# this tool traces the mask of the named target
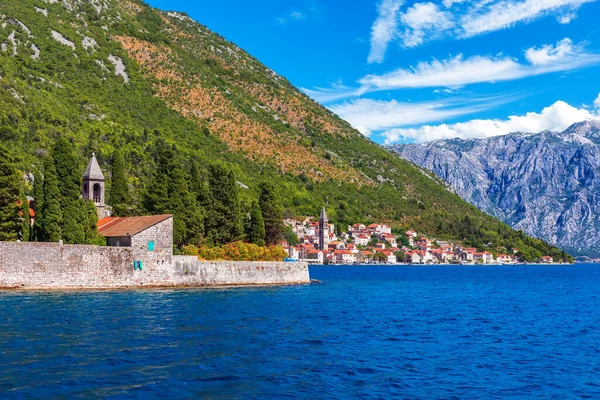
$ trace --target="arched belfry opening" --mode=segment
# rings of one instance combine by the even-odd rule
[[[82,181],[82,196],[85,201],[93,201],[98,211],[98,217],[102,218],[106,216],[105,211],[105,178],[99,165],[96,158],[95,153],[93,153],[85,172]]]

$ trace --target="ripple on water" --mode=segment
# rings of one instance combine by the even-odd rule
[[[579,265],[572,267],[537,267],[475,268],[465,267],[397,268],[313,267],[310,274],[323,284],[274,288],[56,293],[0,292],[0,346],[3,352],[0,367],[0,398],[108,397],[223,398],[423,398],[475,399],[484,398],[600,398],[600,318],[596,317],[600,299],[600,267]]]

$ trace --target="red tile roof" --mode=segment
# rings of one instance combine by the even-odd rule
[[[107,217],[103,218],[98,221],[98,233],[105,237],[116,237],[131,236],[141,232],[151,227],[172,217],[172,215],[165,214],[165,215],[146,216],[134,217]]]

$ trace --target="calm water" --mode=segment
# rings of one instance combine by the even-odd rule
[[[0,398],[46,397],[163,398],[189,397],[216,398],[533,398],[600,398],[600,265],[545,267],[312,267],[311,277],[323,280],[321,284],[286,287],[215,290],[133,291],[78,293],[0,293]]]

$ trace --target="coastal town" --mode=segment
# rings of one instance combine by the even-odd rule
[[[505,249],[504,253],[493,253],[489,251],[478,251],[478,249],[429,237],[412,230],[395,234],[390,226],[378,223],[367,225],[359,223],[354,224],[338,235],[334,224],[329,223],[324,207],[319,217],[286,218],[283,223],[290,228],[298,238],[298,244],[282,243],[290,259],[316,264],[422,264],[482,264],[495,265],[516,264],[521,262],[518,248]],[[551,256],[543,256],[541,262],[547,264],[555,263]]]

